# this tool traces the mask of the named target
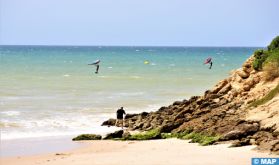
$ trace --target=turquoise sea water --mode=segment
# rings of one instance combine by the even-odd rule
[[[161,106],[170,104],[174,101],[188,98],[193,95],[200,95],[204,91],[212,87],[219,80],[226,77],[230,71],[239,67],[252,53],[257,48],[203,47],[88,47],[66,46],[57,47],[51,46],[0,46],[0,126],[2,139],[10,139],[28,137],[63,135],[96,132],[101,132],[105,129],[99,125],[109,117],[115,117],[115,112],[121,105],[129,113],[147,111],[154,111]],[[99,74],[95,74],[95,66],[86,65],[98,59],[101,59]],[[213,58],[213,66],[211,70],[202,62],[209,56]],[[145,60],[149,60],[149,64],[144,64]]]

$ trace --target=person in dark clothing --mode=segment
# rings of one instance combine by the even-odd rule
[[[211,60],[209,64],[210,64],[209,70],[210,68],[211,70],[213,63]]]
[[[126,115],[125,111],[124,110],[122,106],[121,108],[117,110],[116,115],[117,115],[117,119],[115,125],[116,127],[119,122],[120,122],[121,124],[122,130],[124,125],[124,121],[123,117],[124,119],[123,115],[125,114]]]
[[[95,65],[96,67],[95,75],[96,74],[98,74],[99,69],[100,65],[99,67],[101,61],[100,60],[96,60],[96,61],[90,64],[87,65]]]
[[[99,64],[97,64],[96,67],[96,72],[94,73],[98,74],[99,66]]]

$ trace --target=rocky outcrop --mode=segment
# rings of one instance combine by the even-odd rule
[[[192,131],[211,135],[221,135],[220,140],[234,140],[233,146],[238,146],[251,144],[255,144],[259,146],[259,149],[267,150],[275,153],[279,153],[278,132],[279,122],[278,118],[279,112],[278,107],[277,109],[273,109],[271,113],[267,112],[266,111],[264,117],[258,119],[249,112],[254,112],[254,114],[260,111],[253,108],[248,108],[248,105],[252,102],[262,97],[278,84],[279,80],[278,78],[273,84],[263,82],[262,77],[262,73],[255,71],[252,67],[253,57],[250,57],[239,70],[233,71],[229,77],[221,81],[212,89],[205,92],[203,96],[192,96],[189,100],[175,101],[172,105],[161,107],[158,111],[154,112],[129,115],[125,119],[125,126],[130,130],[140,130],[145,131],[157,128],[162,132],[167,132],[177,133],[191,130]],[[114,123],[112,119],[105,121],[102,125],[110,125],[110,123]],[[271,118],[276,117],[272,121],[268,119],[271,115]]]
[[[101,140],[102,136],[101,135],[91,134],[83,134],[81,135],[80,135],[72,139],[73,141],[88,140]]]
[[[112,133],[107,134],[103,139],[105,140],[110,139],[122,138],[122,136],[124,132],[123,130],[119,130],[117,131],[116,131]]]

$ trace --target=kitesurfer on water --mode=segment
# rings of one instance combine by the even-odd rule
[[[210,57],[206,59],[204,63],[205,64],[210,64],[209,70],[210,69],[211,69],[213,64],[212,59],[211,57]]]
[[[100,60],[96,60],[96,61],[90,64],[87,65],[95,65],[96,67],[96,68],[95,74],[98,74],[99,68],[99,66]]]

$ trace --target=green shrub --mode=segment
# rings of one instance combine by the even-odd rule
[[[263,64],[267,58],[268,56],[268,52],[264,50],[260,49],[261,50],[256,50],[254,53],[255,60],[253,62],[253,68],[258,71],[262,69],[263,65]]]
[[[279,48],[279,36],[278,36],[274,38],[268,47],[268,50],[271,51],[275,50]]]
[[[272,61],[273,62],[277,62],[279,65],[279,36],[276,36],[268,46],[268,50],[262,50],[264,49],[256,50],[254,53],[255,60],[253,62],[253,68],[258,71],[263,69],[264,64],[266,63],[268,65],[269,65],[268,62]]]
[[[271,52],[269,52],[269,55],[266,60],[267,64],[269,62],[274,62],[279,63],[279,49],[277,49]]]
[[[264,52],[264,50],[263,49],[259,49],[254,52],[254,56],[255,58],[259,58]]]

